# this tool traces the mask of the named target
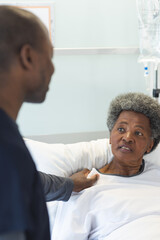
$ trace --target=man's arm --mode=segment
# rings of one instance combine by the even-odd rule
[[[40,172],[39,173],[44,191],[45,197],[46,197],[46,201],[51,201],[55,200],[68,201],[69,197],[70,198],[72,191],[78,192],[86,188],[90,187],[97,181],[98,177],[98,175],[97,174],[91,177],[92,178],[87,178],[88,175],[90,171],[87,169],[83,169],[83,170],[72,175],[71,177],[67,178],[55,176],[56,175],[47,174]]]
[[[47,201],[59,200],[60,201],[68,201],[73,190],[73,185],[74,187],[73,180],[69,178],[60,177],[53,175],[40,172],[39,173],[43,188],[46,200]]]

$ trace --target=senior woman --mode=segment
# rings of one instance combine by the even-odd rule
[[[118,174],[124,176],[132,176],[139,173],[144,170],[144,166],[143,155],[148,153],[154,149],[155,149],[160,140],[160,105],[154,100],[148,96],[143,94],[133,93],[130,93],[119,96],[111,102],[108,114],[107,124],[110,132],[110,142],[112,150],[114,156],[111,162],[102,168],[99,172],[105,173]]]
[[[160,239],[160,230],[159,226],[160,218],[160,168],[148,162],[143,160],[143,156],[154,150],[160,141],[160,106],[155,100],[148,96],[141,93],[130,93],[120,95],[114,99],[111,103],[108,114],[107,123],[110,133],[110,142],[113,156],[108,161],[106,165],[99,169],[92,168],[90,176],[99,172],[99,179],[93,187],[72,195],[68,203],[59,203],[52,239],[60,240],[64,240],[68,239],[73,240],[100,240],[104,239],[109,240],[133,240],[148,240],[152,239],[156,240]]]

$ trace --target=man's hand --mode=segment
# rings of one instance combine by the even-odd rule
[[[87,169],[83,169],[82,171],[76,173],[69,177],[73,180],[74,184],[74,186],[73,191],[78,192],[79,192],[84,189],[87,188],[91,187],[94,183],[98,180],[99,176],[98,174],[93,175],[91,178],[87,178],[87,177],[90,172],[91,171]]]

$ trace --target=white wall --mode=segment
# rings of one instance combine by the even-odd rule
[[[35,135],[50,134],[69,133],[89,131],[104,131],[107,129],[105,124],[108,106],[111,99],[120,93],[131,91],[137,91],[146,92],[145,82],[143,78],[143,66],[137,63],[138,54],[99,54],[83,55],[79,54],[71,55],[66,53],[60,55],[55,53],[54,62],[56,68],[45,103],[39,105],[35,104],[24,104],[20,112],[18,119],[18,124],[23,135]],[[111,0],[113,1],[105,0],[56,0],[55,3],[55,49],[64,48],[95,48],[99,47],[104,48],[117,48],[122,47],[127,48],[138,47],[138,33],[136,9],[136,0]]]

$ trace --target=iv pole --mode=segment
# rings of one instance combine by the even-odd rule
[[[140,43],[141,49],[140,47],[141,53],[138,62],[149,63],[153,63],[155,64],[154,73],[154,86],[151,87],[153,88],[152,93],[153,97],[157,99],[158,100],[160,93],[160,88],[158,85],[158,68],[159,58],[158,60],[156,59],[160,57],[160,46],[159,42],[160,30],[160,0],[136,0],[137,2],[138,17],[139,23],[140,36],[142,37],[142,39],[140,38]],[[146,69],[144,67],[145,73],[146,78],[148,74],[148,68]],[[158,49],[158,53],[154,52]],[[156,50],[155,47],[155,43],[156,45]],[[147,47],[147,52],[146,50]]]
[[[160,92],[160,89],[158,87],[158,67],[155,71],[155,88],[153,90],[153,97],[154,97],[158,100]]]

